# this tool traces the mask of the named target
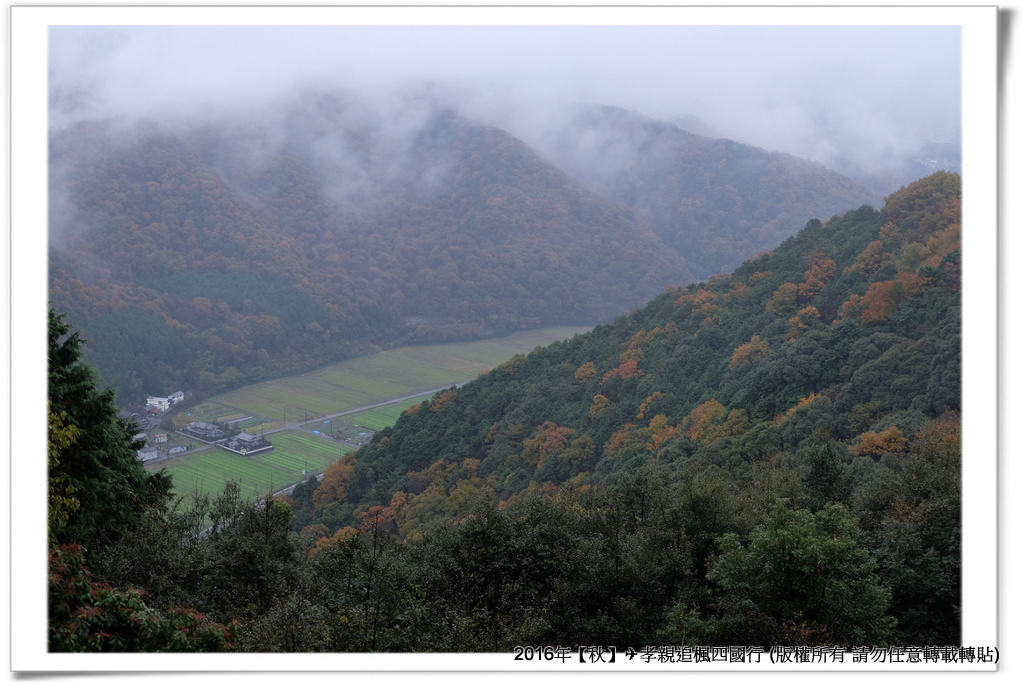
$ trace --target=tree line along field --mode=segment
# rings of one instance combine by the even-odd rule
[[[226,423],[236,421],[234,427],[255,432],[274,429],[287,422],[301,422],[406,395],[465,382],[516,355],[587,330],[580,327],[557,327],[527,331],[493,340],[400,348],[338,363],[312,372],[248,386],[201,402],[175,420],[182,425],[193,420]],[[239,480],[243,497],[254,498],[286,487],[324,469],[350,449],[345,444],[299,431],[290,430],[265,436],[275,449],[245,457],[215,448],[149,466],[150,471],[166,468],[173,478],[177,494],[207,493],[215,496],[228,480]],[[329,427],[338,430],[357,425],[376,431],[392,425],[407,408],[426,399],[419,396],[347,416],[344,422],[336,420]]]

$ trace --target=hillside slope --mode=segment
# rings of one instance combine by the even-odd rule
[[[960,179],[955,174],[937,173],[890,195],[882,212],[865,207],[822,223],[814,219],[799,234],[726,276],[664,293],[640,310],[584,335],[514,358],[486,375],[410,409],[396,424],[293,496],[300,526],[327,546],[360,528],[430,545],[484,525],[516,529],[506,543],[539,563],[525,541],[540,514],[574,530],[534,616],[557,635],[645,644],[661,638],[693,643],[959,643]],[[561,580],[592,591],[574,609],[557,589]],[[564,555],[578,553],[595,575],[586,579]],[[783,559],[774,556],[778,544],[794,544]]]

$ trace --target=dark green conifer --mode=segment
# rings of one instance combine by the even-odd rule
[[[136,449],[143,445],[133,442],[136,426],[118,414],[112,389],[97,390],[95,373],[81,360],[83,339],[51,308],[48,325],[48,377],[51,415],[61,415],[64,426],[75,426],[78,437],[58,454],[51,454],[50,478],[72,488],[79,505],[52,534],[57,544],[80,543],[91,555],[101,547],[115,542],[127,526],[136,521],[146,507],[166,501],[170,487],[170,477],[163,473],[149,475],[137,459]]]

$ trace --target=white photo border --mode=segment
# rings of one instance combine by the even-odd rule
[[[549,663],[514,662],[509,654],[52,654],[46,652],[46,471],[45,465],[46,345],[47,29],[52,25],[503,25],[861,25],[953,25],[961,27],[963,152],[963,641],[966,646],[997,645],[997,182],[996,114],[997,110],[997,11],[995,7],[661,7],[363,6],[359,7],[175,6],[27,6],[10,7],[11,301],[11,650],[13,671],[520,671],[553,669]],[[741,666],[721,663],[693,666],[624,663],[603,671],[779,670],[777,666]],[[990,666],[937,664],[905,669],[995,669]],[[846,670],[895,669],[890,665],[846,665],[812,669]],[[562,671],[587,668],[578,665],[553,668]]]

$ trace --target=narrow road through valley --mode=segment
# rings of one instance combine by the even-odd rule
[[[319,416],[301,421],[288,423],[277,428],[262,431],[264,435],[291,429],[301,429],[308,424],[350,415],[424,396],[427,396],[446,389],[454,385],[445,386],[422,391],[368,405],[331,414]],[[460,383],[453,386],[458,387],[465,383]]]

